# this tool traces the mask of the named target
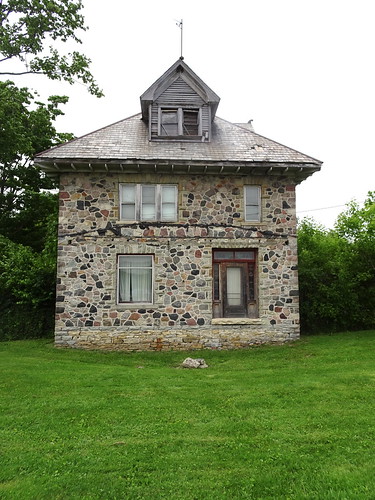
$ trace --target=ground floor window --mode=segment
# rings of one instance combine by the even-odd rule
[[[230,250],[218,249],[213,251],[213,318],[239,318],[244,317],[253,318],[258,317],[257,297],[256,256],[256,250],[239,249],[235,250]]]
[[[153,255],[118,255],[118,303],[152,303],[153,277]]]

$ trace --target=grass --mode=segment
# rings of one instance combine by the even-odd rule
[[[209,351],[190,353],[111,353],[56,349],[46,340],[9,342],[0,344],[0,499],[182,499],[186,500],[241,499],[375,499],[375,462],[374,457],[375,423],[374,391],[375,385],[375,330],[329,336],[313,336],[285,346],[266,346],[240,351]],[[204,357],[210,368],[203,370],[183,370],[178,366],[188,354],[194,357]]]

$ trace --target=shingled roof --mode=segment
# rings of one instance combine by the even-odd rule
[[[212,129],[212,141],[206,143],[178,141],[149,141],[148,126],[141,120],[141,114],[137,114],[91,133],[38,154],[34,162],[47,172],[88,171],[146,171],[151,168],[160,171],[186,172],[203,173],[208,172],[231,173],[282,173],[288,169],[290,174],[295,172],[301,180],[319,170],[322,162],[262,136],[251,130],[247,124],[234,124],[215,116]]]

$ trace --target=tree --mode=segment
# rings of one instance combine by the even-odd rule
[[[362,208],[354,201],[349,203],[346,210],[338,218],[333,230],[328,230],[311,219],[304,218],[298,225],[299,275],[300,287],[301,325],[303,333],[325,332],[347,330],[369,329],[375,326],[375,208],[374,193],[370,193]]]
[[[339,247],[337,236],[327,230],[312,219],[306,218],[301,221],[298,227],[299,278],[300,301],[301,328],[303,333],[332,331],[336,329],[337,318],[340,318],[341,306],[338,282],[340,270],[337,254]]]
[[[47,191],[55,185],[33,163],[33,156],[39,152],[72,138],[72,134],[61,134],[56,131],[54,121],[62,112],[59,105],[66,103],[68,98],[64,96],[51,96],[46,104],[39,102],[36,93],[26,88],[18,88],[12,81],[2,81],[0,85],[0,255],[0,317],[0,339],[23,338],[50,334],[53,328],[56,252],[57,196]],[[89,92],[99,97],[103,95],[89,70],[90,59],[76,51],[65,55],[61,53],[61,42],[81,42],[77,34],[81,30],[86,30],[81,12],[82,0],[0,0],[0,75],[43,74],[53,80],[65,80],[72,84],[77,79],[87,85]]]
[[[4,340],[43,337],[50,335],[53,329],[54,296],[55,286],[56,251],[55,214],[51,213],[46,223],[51,225],[50,231],[46,231],[45,247],[40,251],[35,251],[28,246],[16,243],[0,234],[0,283],[1,290],[0,299],[0,341]]]
[[[35,100],[36,95],[25,88],[18,89],[11,81],[0,82],[0,121],[1,125],[0,142],[0,231],[3,235],[14,229],[13,219],[18,219],[18,223],[22,219],[29,225],[26,215],[27,211],[35,212],[45,200],[40,194],[41,190],[53,188],[53,184],[32,162],[33,155],[40,151],[72,138],[72,134],[58,134],[53,124],[56,117],[62,114],[59,106],[67,101],[66,97],[51,96],[46,105]]]
[[[365,264],[366,272],[375,272],[375,192],[369,191],[363,207],[361,208],[355,200],[348,203],[347,208],[338,218],[335,225],[335,229],[339,235],[351,243],[356,249],[356,253],[361,255],[361,262]]]
[[[45,74],[49,79],[66,81],[72,84],[77,79],[87,85],[90,93],[99,97],[103,95],[89,70],[90,60],[80,52],[74,51],[65,55],[61,53],[61,47],[56,48],[56,43],[72,41],[80,45],[81,41],[76,32],[87,30],[82,13],[82,0],[0,0],[0,7],[0,68],[0,75]],[[13,62],[17,62],[17,69],[13,69]]]
[[[352,311],[356,324],[365,326],[368,328],[375,326],[375,192],[369,192],[362,208],[355,200],[348,203],[347,208],[343,213],[339,215],[334,230],[345,243],[346,252],[343,266],[346,270],[347,281],[352,286],[352,294],[355,295],[357,302],[355,311]]]

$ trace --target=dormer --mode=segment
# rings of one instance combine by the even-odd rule
[[[181,57],[141,96],[142,120],[149,126],[149,141],[182,141],[209,142],[211,138],[211,127],[220,99],[189,67]]]

